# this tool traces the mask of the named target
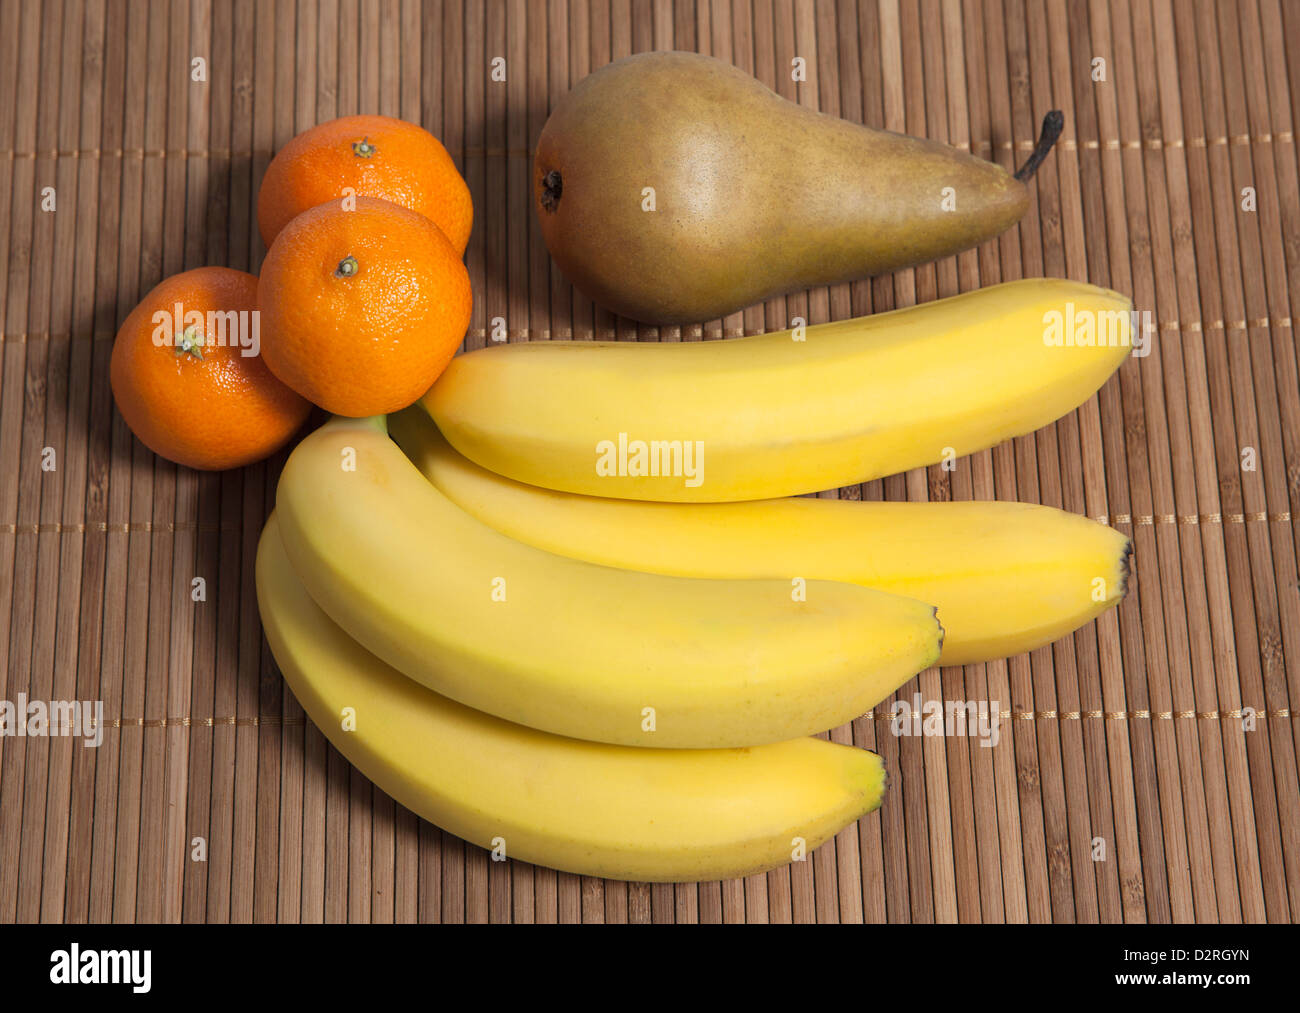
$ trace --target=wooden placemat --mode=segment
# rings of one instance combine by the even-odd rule
[[[61,738],[0,738],[0,921],[1290,921],[1300,915],[1300,721],[1300,595],[1295,518],[1300,499],[1300,401],[1292,304],[1300,298],[1300,203],[1293,109],[1300,107],[1300,4],[1280,0],[1203,3],[1186,0],[345,0],[282,2],[0,1],[0,299],[0,698],[103,700],[107,729],[98,750]],[[199,474],[158,459],[135,440],[113,408],[107,366],[115,329],[140,297],[167,274],[211,263],[256,271],[264,253],[254,222],[255,193],[272,153],[302,128],[351,112],[380,112],[420,122],[443,140],[470,181],[477,217],[467,256],[477,298],[468,348],[501,317],[512,339],[698,340],[870,313],[1022,276],[1068,276],[1127,291],[1158,323],[1152,354],[1130,360],[1096,397],[1053,427],[959,462],[838,492],[849,499],[1010,499],[1046,503],[1109,522],[1135,540],[1135,581],[1122,606],[1052,647],[996,664],[924,672],[901,696],[999,702],[1001,742],[890,735],[887,704],[831,737],[880,750],[894,778],[885,806],[797,865],[741,881],[657,886],[602,881],[491,858],[396,806],[330,747],[285,688],[262,638],[252,584],[253,553],[283,459],[223,474]],[[1021,226],[976,251],[910,272],[772,301],[704,327],[648,329],[611,316],[573,291],[550,262],[530,210],[531,149],[551,106],[572,83],[613,58],[652,48],[698,50],[733,62],[793,100],[849,119],[947,141],[1008,166],[1022,161],[1048,108],[1065,110],[1065,134],[1032,186],[1037,199]]]

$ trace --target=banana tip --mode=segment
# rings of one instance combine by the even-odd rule
[[[873,756],[878,761],[880,774],[879,789],[873,804],[867,812],[872,812],[879,809],[888,793],[890,785],[890,777],[889,770],[881,755],[873,750],[864,750]]]
[[[1134,553],[1133,544],[1131,538],[1126,538],[1120,562],[1119,599],[1127,596],[1133,566],[1132,562]]]

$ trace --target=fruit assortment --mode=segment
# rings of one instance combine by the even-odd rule
[[[1050,508],[1018,503],[882,503],[801,497],[971,453],[1048,424],[1089,399],[1131,352],[1130,300],[1084,283],[1047,279],[1018,281],[891,313],[739,339],[697,343],[542,342],[491,347],[452,358],[468,327],[472,294],[462,258],[473,218],[468,190],[439,141],[416,126],[382,117],[348,117],[307,130],[275,156],[258,195],[258,223],[269,249],[260,278],[212,267],[164,281],[125,322],[113,352],[113,390],[126,421],[152,450],[194,468],[236,467],[284,446],[314,403],[336,416],[301,440],[286,462],[258,549],[255,584],[266,636],[282,673],[314,723],[366,776],[416,813],[495,853],[582,874],[673,882],[750,875],[794,860],[881,804],[888,776],[877,754],[814,737],[867,712],[931,664],[974,664],[1039,648],[1089,622],[1126,594],[1129,540],[1106,526]],[[708,320],[776,293],[869,275],[964,250],[1012,226],[1029,206],[1026,182],[1061,128],[1050,114],[1037,151],[1017,175],[939,144],[866,129],[790,105],[736,69],[690,53],[629,57],[592,74],[555,108],[535,159],[536,210],[551,256],[576,285],[613,310],[654,323]],[[259,310],[258,353],[213,341],[213,320]],[[1085,340],[1048,340],[1052,317],[1097,321]],[[154,311],[184,297],[202,312],[158,325]],[[198,411],[236,424],[199,426]]]

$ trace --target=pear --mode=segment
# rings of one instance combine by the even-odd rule
[[[569,280],[594,301],[625,317],[657,325],[711,320],[782,293],[858,279],[929,261],[973,247],[1013,226],[1028,209],[1027,179],[1045,156],[1061,130],[1061,113],[1048,114],[1035,153],[1017,174],[947,145],[862,126],[788,102],[744,72],[715,59],[687,52],[651,52],[618,60],[584,78],[559,102],[542,130],[534,163],[534,194],[541,230],[552,257]]]

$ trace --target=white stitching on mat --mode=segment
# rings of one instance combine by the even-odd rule
[[[1249,328],[1292,328],[1292,316],[1277,318],[1256,318],[1249,321],[1243,320],[1230,322],[1227,329],[1242,330]],[[1176,320],[1168,320],[1158,323],[1159,330],[1170,331],[1200,332],[1204,330],[1222,330],[1226,327],[1222,320],[1204,324],[1198,321],[1183,323]],[[506,329],[507,340],[526,339],[531,334],[535,337],[539,335],[544,339],[574,340],[574,332],[566,328],[562,331],[519,329]],[[727,328],[722,330],[710,329],[703,332],[707,338],[759,336],[780,331],[746,330],[742,328]],[[577,335],[576,340],[617,340],[618,332],[614,329],[608,328],[599,331],[581,332]],[[486,340],[490,334],[486,328],[475,328],[467,332],[467,338],[474,340]],[[696,329],[671,325],[689,332]],[[669,327],[660,327],[651,329],[665,330]]]
[[[998,714],[999,719],[1033,720],[1074,720],[1091,719],[1124,720],[1158,719],[1162,720],[1183,719],[1218,720],[1225,718],[1242,718],[1243,712],[1241,708],[1222,711],[1165,711],[1135,710],[1130,712],[1093,710],[1060,712],[1054,710],[1032,711],[1003,709]],[[306,722],[301,718],[283,718],[272,716],[259,716],[187,717],[178,716],[159,718],[113,718],[103,720],[106,728],[214,727],[219,726],[254,727],[302,727]],[[862,715],[862,719],[883,722],[892,722],[895,716],[887,711],[873,709]],[[1256,708],[1256,713],[1261,716],[1284,719],[1291,718],[1290,708],[1268,709]]]
[[[17,151],[10,149],[0,150],[0,157],[7,160],[45,158],[97,159],[105,157],[128,158],[202,158],[218,157],[239,158],[271,158],[275,152],[269,150],[199,149],[90,148],[86,149],[53,149],[42,151]],[[1059,140],[1056,146],[1065,150],[1105,148],[1109,150],[1146,148],[1151,149],[1237,145],[1256,143],[1293,143],[1294,133],[1289,131],[1267,132],[1257,135],[1241,134],[1211,138],[1124,140],[1112,139],[1079,141],[1070,137]],[[470,146],[459,150],[466,157],[531,157],[531,150],[510,148]],[[965,141],[950,145],[961,150],[977,150],[990,151],[995,147],[989,139]],[[1021,140],[1016,142],[1002,141],[995,146],[1000,150],[1033,151],[1035,141]]]
[[[1101,524],[1111,525],[1136,524],[1140,526],[1151,526],[1155,524],[1181,524],[1190,525],[1205,524],[1258,522],[1289,523],[1292,519],[1292,514],[1289,510],[1275,513],[1257,512],[1246,514],[1229,514],[1225,516],[1217,512],[1197,515],[1187,514],[1183,515],[1167,514],[1155,516],[1147,515],[1138,516],[1135,520],[1131,514],[1122,513],[1111,516],[1106,514],[1096,515],[1091,518]]]
[[[99,533],[155,533],[167,534],[197,532],[202,533],[237,532],[243,529],[235,522],[163,522],[142,521],[124,523],[84,522],[10,523],[0,525],[0,534]],[[1261,522],[1290,523],[1292,518],[1290,510],[1276,513],[1256,512],[1248,514],[1219,514],[1139,516],[1136,520],[1137,525],[1172,524],[1196,525],[1200,524]],[[1128,514],[1113,515],[1093,515],[1093,520],[1106,525],[1132,524],[1135,520]]]
[[[1055,710],[1029,711],[1018,709],[1001,709],[997,716],[1001,719],[1028,720],[1079,720],[1086,719],[1127,720],[1155,719],[1164,720],[1185,719],[1218,720],[1225,718],[1240,718],[1244,715],[1241,707],[1228,710],[1195,711],[1189,710],[1152,712],[1141,708],[1130,712],[1093,710],[1060,712]],[[891,723],[895,719],[893,714],[885,710],[873,710],[863,715],[864,719]],[[1255,708],[1257,714],[1278,718],[1289,718],[1291,714],[1289,707],[1272,710]]]
[[[301,718],[282,718],[271,716],[240,717],[239,716],[193,718],[188,717],[142,718],[114,718],[105,720],[105,726],[115,728],[210,727],[224,725],[243,727],[274,726],[287,727],[296,727],[305,725],[305,720]]]
[[[115,338],[115,332],[103,331],[91,334],[84,337],[72,335],[66,332],[24,332],[0,333],[0,344],[11,341],[21,343],[28,341],[49,340],[73,340],[109,341]]]
[[[167,534],[196,532],[201,533],[239,532],[242,528],[235,521],[209,522],[142,521],[122,523],[90,522],[55,522],[11,524],[0,525],[0,532],[8,534],[66,534],[111,532],[116,533],[163,533]]]
[[[126,158],[210,158],[215,157],[238,158],[273,158],[274,150],[217,148],[199,149],[88,148],[84,149],[52,149],[40,151],[17,151],[10,149],[0,151],[0,157],[8,160],[44,158],[48,159],[69,158],[73,159]],[[498,146],[470,146],[457,150],[466,157],[532,157],[533,151],[523,148],[505,148]]]
[[[1277,318],[1265,317],[1226,322],[1218,320],[1203,324],[1199,321],[1181,322],[1177,320],[1161,320],[1158,325],[1160,331],[1200,332],[1204,330],[1244,330],[1248,328],[1292,328],[1294,319],[1289,316]],[[549,328],[535,329],[525,327],[505,330],[507,340],[617,340],[619,333],[615,328],[578,332],[566,327],[553,330]],[[0,343],[58,339],[73,340],[112,341],[116,335],[111,331],[100,331],[85,336],[59,332],[17,332],[0,334]],[[700,334],[709,339],[758,336],[783,330],[747,330],[743,328],[704,328],[700,325],[689,326],[671,325],[677,329]],[[487,340],[490,334],[487,328],[473,328],[465,336],[471,340]],[[659,327],[650,329],[667,330],[672,327]]]

